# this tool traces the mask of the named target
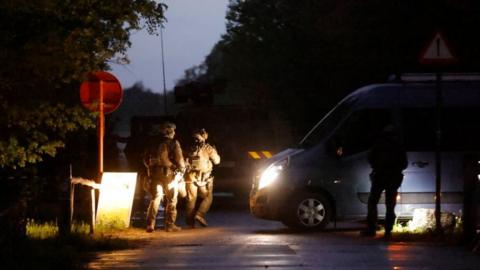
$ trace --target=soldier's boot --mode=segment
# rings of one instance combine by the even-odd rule
[[[386,241],[390,241],[392,240],[392,236],[391,231],[385,231],[384,236],[384,240]]]
[[[170,225],[166,225],[165,230],[167,232],[174,232],[181,231],[181,227],[177,226],[174,224],[168,224]]]
[[[155,230],[155,226],[154,222],[148,222],[148,224],[146,228],[146,232],[150,233],[154,231]]]
[[[207,227],[208,225],[207,221],[206,220],[202,215],[197,213],[195,216],[195,220],[199,222],[203,227]]]
[[[194,229],[195,227],[195,220],[187,219],[186,222],[187,227],[191,229]]]

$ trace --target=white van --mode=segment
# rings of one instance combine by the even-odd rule
[[[399,135],[408,153],[409,166],[404,172],[404,179],[397,198],[396,214],[400,217],[411,217],[415,208],[435,208],[435,161],[436,139],[436,79],[434,74],[412,74],[404,76],[392,83],[370,85],[359,89],[347,96],[336,106],[306,135],[297,148],[286,149],[273,157],[262,168],[255,177],[250,196],[250,207],[252,214],[259,218],[279,220],[290,226],[313,229],[322,228],[334,218],[340,219],[365,217],[370,186],[369,174],[371,170],[367,160],[367,154],[373,142],[385,126],[392,124],[400,131]],[[456,212],[462,210],[463,190],[463,164],[466,153],[480,153],[480,75],[463,74],[444,74],[440,83],[443,101],[441,116],[442,135],[441,148],[441,194],[442,210]],[[385,210],[382,198],[379,205],[379,216],[384,215]]]

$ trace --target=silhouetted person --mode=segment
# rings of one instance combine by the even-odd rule
[[[376,232],[377,214],[377,206],[382,192],[385,191],[386,216],[385,219],[385,238],[390,238],[394,222],[396,217],[394,212],[396,203],[397,191],[401,184],[403,179],[403,171],[408,165],[406,152],[400,142],[398,137],[394,131],[393,126],[387,126],[382,132],[369,153],[368,160],[371,166],[372,170],[370,174],[371,186],[368,202],[367,229],[361,232],[363,236],[375,236]]]

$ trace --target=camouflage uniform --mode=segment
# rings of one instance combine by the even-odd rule
[[[183,172],[185,169],[185,164],[180,144],[174,137],[174,131],[175,125],[168,123],[161,128],[163,136],[159,141],[154,142],[148,151],[146,156],[151,182],[150,188],[151,200],[147,212],[147,231],[150,232],[154,230],[155,226],[155,221],[161,199],[165,194],[165,231],[176,231],[181,229],[175,225],[177,214],[176,210],[178,191],[178,187],[174,181],[175,173],[179,171]]]
[[[216,165],[220,163],[220,157],[216,149],[206,142],[208,135],[203,129],[192,134],[196,141],[188,153],[187,159],[189,166],[185,179],[187,195],[186,212],[186,224],[194,228],[195,220],[199,221],[203,226],[207,226],[205,216],[211,206],[213,199],[213,177],[211,174],[214,164]],[[201,202],[196,212],[195,207],[198,194],[201,198]]]

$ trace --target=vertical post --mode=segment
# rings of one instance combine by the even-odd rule
[[[92,187],[90,191],[91,195],[91,211],[90,228],[90,234],[94,234],[95,228],[95,218],[96,214],[95,199],[95,189],[93,188]]]
[[[104,82],[100,79],[99,86],[99,92],[100,90],[99,97],[99,109],[98,130],[98,162],[99,178],[99,182],[103,171],[103,162],[104,154],[103,156],[104,140],[104,129],[105,125],[104,106]]]
[[[72,228],[73,221],[74,207],[74,201],[75,185],[71,183],[70,186],[70,214],[69,221],[70,231]]]
[[[72,182],[72,166],[70,163],[70,181],[69,185],[70,187],[69,191],[70,199],[70,210],[69,215],[70,213],[69,220],[69,231],[71,232],[73,222],[74,206],[74,200],[75,186]]]
[[[163,84],[164,105],[164,111],[165,115],[168,115],[167,100],[166,86],[165,75],[165,70],[164,51],[163,32],[163,26],[161,26],[160,31],[161,50],[162,66]]]
[[[436,233],[442,233],[441,216],[441,166],[442,162],[441,148],[442,131],[441,127],[442,107],[442,92],[441,83],[442,77],[440,72],[437,72],[436,75],[436,149],[435,153],[436,169],[436,176],[435,209]]]
[[[98,177],[97,182],[100,183],[102,175],[104,170],[103,166],[104,152],[103,154],[104,144],[104,130],[105,126],[104,105],[104,81],[100,79],[99,84],[99,107],[98,130]],[[95,229],[96,207],[96,201],[95,190],[93,187],[91,190],[91,212],[90,229],[90,233],[93,234]]]
[[[464,187],[463,210],[463,215],[462,219],[463,223],[463,242],[466,244],[470,244],[475,239],[477,222],[477,198],[476,196],[478,184],[478,172],[479,174],[478,165],[478,155],[469,154],[464,157],[463,167]]]

